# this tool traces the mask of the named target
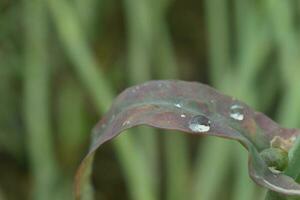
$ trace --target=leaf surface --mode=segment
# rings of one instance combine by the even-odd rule
[[[208,135],[221,137],[239,141],[249,152],[249,173],[252,179],[257,183],[271,190],[288,195],[300,195],[300,185],[291,178],[281,173],[276,173],[270,169],[260,155],[263,150],[273,147],[279,148],[288,151],[296,137],[300,134],[299,130],[282,128],[276,123],[263,114],[254,110],[244,103],[221,93],[211,87],[200,83],[171,80],[164,81],[152,81],[126,89],[115,100],[110,110],[100,121],[93,130],[92,136],[92,140],[89,152],[82,162],[78,170],[75,182],[77,199],[80,199],[82,189],[86,183],[91,168],[93,157],[95,152],[101,145],[117,136],[123,131],[129,128],[140,125],[146,125],[158,128],[181,131],[196,136]]]

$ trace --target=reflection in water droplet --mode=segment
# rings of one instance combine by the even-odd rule
[[[121,125],[124,126],[129,125],[131,122],[128,120],[127,120]]]
[[[174,107],[181,108],[182,106],[182,104],[178,103],[174,104],[176,106]]]
[[[237,104],[233,105],[230,108],[230,117],[236,120],[241,121],[244,119],[243,107],[239,105],[235,105]]]
[[[194,116],[189,122],[189,128],[194,132],[208,132],[210,129],[210,120],[206,117],[202,115],[196,115],[198,116]]]
[[[274,174],[280,174],[283,172],[279,170],[278,170],[274,167],[268,167],[270,171]]]
[[[297,135],[293,135],[290,139],[290,140],[293,144],[296,140],[297,138]]]

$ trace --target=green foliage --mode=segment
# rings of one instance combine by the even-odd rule
[[[266,0],[262,2],[246,0],[235,0],[228,2],[220,0],[187,1],[157,0],[126,0],[122,1],[108,0],[97,1],[93,0],[24,0],[20,3],[4,0],[0,4],[0,165],[0,199],[46,199],[48,194],[57,194],[50,199],[71,199],[73,177],[76,167],[83,155],[89,141],[90,128],[109,107],[115,94],[130,85],[150,79],[183,79],[207,82],[227,94],[237,97],[257,109],[266,113],[285,126],[299,127],[300,99],[298,78],[299,74],[299,20],[300,5],[299,1]],[[94,193],[97,199],[129,199],[138,200],[175,199],[180,200],[188,198],[194,200],[221,199],[264,199],[264,191],[259,190],[248,178],[246,166],[246,152],[221,140],[212,142],[208,139],[201,139],[199,143],[181,135],[169,134],[164,141],[149,130],[140,129],[132,131],[147,133],[135,138],[126,133],[111,146],[105,147],[114,149],[115,154],[98,154],[95,160],[99,172],[94,175],[94,182],[99,185]],[[220,170],[212,177],[211,166],[220,165]],[[11,174],[18,174],[18,178],[6,177]],[[298,168],[288,169],[298,174]],[[205,155],[215,149],[209,158]],[[157,152],[153,151],[155,145],[159,147]],[[136,145],[140,141],[144,145]],[[119,162],[111,162],[115,158]],[[297,159],[290,162],[298,163]]]

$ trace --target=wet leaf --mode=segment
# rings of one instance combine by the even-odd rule
[[[282,128],[276,123],[263,114],[252,109],[244,103],[235,99],[225,95],[206,85],[194,82],[176,81],[151,81],[140,85],[128,88],[117,97],[110,110],[95,127],[92,134],[92,142],[89,152],[82,162],[76,176],[76,196],[80,200],[81,191],[85,184],[91,167],[94,154],[99,146],[117,136],[126,129],[139,125],[146,125],[163,129],[176,130],[191,134],[195,136],[209,135],[222,137],[239,141],[249,152],[249,173],[251,177],[256,183],[269,189],[287,195],[300,195],[300,185],[291,178],[279,172],[271,170],[272,166],[268,166],[264,159],[266,150],[270,148],[277,148],[287,152],[291,147],[296,137],[300,134],[299,130]],[[260,152],[264,152],[264,156],[261,156]],[[272,158],[277,157],[272,154]]]

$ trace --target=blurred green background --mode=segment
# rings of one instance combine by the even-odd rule
[[[262,1],[240,0],[45,0],[0,0],[0,200],[65,200],[72,199],[72,184],[76,168],[88,147],[90,130],[108,108],[116,95],[126,87],[152,79],[177,79],[197,81],[209,84],[226,93],[244,101],[256,109],[264,112],[287,127],[300,127],[300,0],[266,0]],[[179,133],[159,134],[164,132],[144,127],[133,129],[130,134],[124,134],[114,141],[105,145],[98,153],[95,161],[93,177],[94,190],[89,199],[112,200],[187,200],[241,200],[264,199],[265,191],[254,185],[247,174],[247,153],[241,145],[224,139],[200,137],[196,139]]]

